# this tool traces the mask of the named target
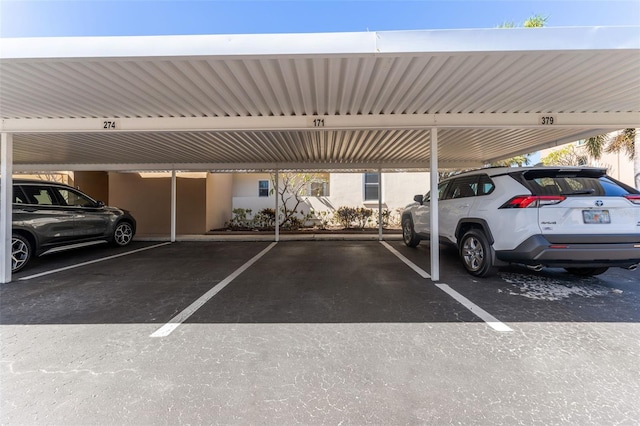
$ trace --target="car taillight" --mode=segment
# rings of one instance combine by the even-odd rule
[[[542,196],[524,195],[514,197],[500,207],[501,209],[512,208],[538,208],[544,206],[557,204],[565,200],[567,198],[564,196]]]
[[[640,195],[632,194],[627,195],[623,196],[634,204],[640,205]]]

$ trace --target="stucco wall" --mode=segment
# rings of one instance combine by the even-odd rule
[[[312,209],[316,211],[333,211],[343,206],[354,207],[365,207],[377,209],[378,201],[364,202],[364,177],[362,173],[331,173],[330,178],[330,195],[325,197],[303,197],[304,202],[299,206],[298,210],[305,213]],[[383,208],[393,210],[402,208],[411,202],[415,194],[423,194],[428,192],[430,183],[430,174],[426,172],[415,172],[411,173],[385,173],[382,177],[382,184]],[[275,202],[274,197],[258,197],[258,180],[269,179],[269,174],[233,174],[234,185],[233,208],[252,209],[254,213],[263,208],[274,208]]]
[[[139,236],[170,235],[170,227],[171,176],[164,174],[149,175],[144,177],[137,173],[120,173],[110,172],[109,177],[109,194],[110,204],[129,210],[136,219],[137,223],[137,232]],[[206,232],[206,179],[202,176],[192,178],[177,176],[177,191],[176,234],[201,234]]]
[[[604,153],[599,160],[591,160],[589,164],[590,166],[607,167],[607,174],[617,180],[635,188],[633,168],[633,161],[628,158],[624,153]]]
[[[73,172],[73,186],[74,186],[95,199],[103,202],[109,206],[109,175],[107,172],[99,171],[96,172],[92,171],[86,171],[82,172]]]
[[[230,220],[232,213],[232,199],[233,175],[228,173],[215,173],[207,175],[206,190],[206,230],[222,228],[226,222]]]

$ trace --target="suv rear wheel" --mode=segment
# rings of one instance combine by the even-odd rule
[[[31,245],[27,239],[21,235],[17,234],[13,234],[11,244],[12,272],[17,272],[21,270],[27,264],[30,259],[32,254],[32,250]]]
[[[409,217],[405,217],[402,223],[403,240],[405,244],[409,247],[415,247],[420,243],[420,238],[416,234],[414,230],[412,219]]]
[[[470,274],[479,277],[485,277],[490,275],[496,271],[493,265],[492,249],[486,236],[481,230],[476,229],[472,229],[465,233],[461,240],[460,247],[460,256],[465,267]]]

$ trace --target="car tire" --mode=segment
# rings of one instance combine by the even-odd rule
[[[493,250],[486,236],[481,230],[476,229],[472,229],[465,233],[461,240],[459,254],[465,269],[472,275],[478,277],[487,277],[494,273],[496,269],[493,264]]]
[[[604,267],[594,268],[586,267],[584,268],[565,268],[567,272],[568,272],[574,275],[585,277],[599,275],[605,272],[610,268]]]
[[[112,243],[117,246],[122,247],[126,246],[132,241],[134,233],[132,225],[129,222],[123,221],[117,224],[112,237]]]
[[[416,247],[420,243],[420,239],[415,232],[412,220],[410,217],[405,217],[407,218],[403,219],[402,226],[403,240],[405,244],[409,247]]]
[[[30,243],[27,238],[21,235],[17,234],[13,234],[11,242],[11,249],[12,273],[18,272],[25,267],[31,258],[32,254],[32,248]]]

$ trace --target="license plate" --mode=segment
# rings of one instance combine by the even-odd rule
[[[585,225],[586,224],[607,224],[611,223],[610,215],[608,210],[583,210],[582,212]]]

